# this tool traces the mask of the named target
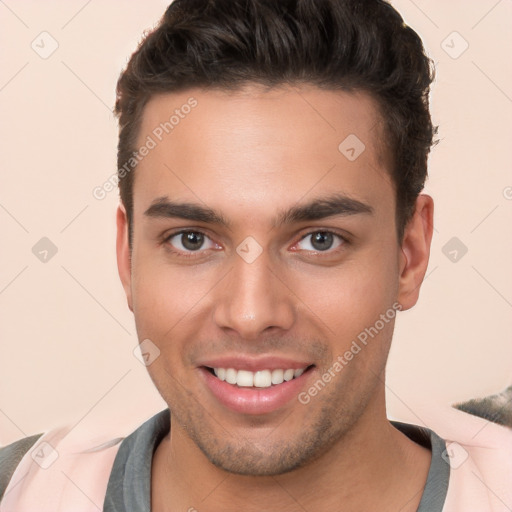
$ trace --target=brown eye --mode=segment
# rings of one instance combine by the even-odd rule
[[[197,252],[202,249],[207,249],[215,247],[215,245],[205,234],[198,231],[180,231],[182,232],[175,233],[169,236],[166,241],[171,247],[174,252],[181,252],[185,253],[190,252]]]
[[[186,233],[181,233],[181,242],[184,248],[191,250],[196,250],[200,249],[203,244],[204,240],[204,236],[202,234],[193,232]]]
[[[307,251],[311,251],[324,252],[341,246],[345,241],[340,235],[327,231],[318,231],[307,234],[299,243],[299,244],[303,243],[305,245],[301,248]]]

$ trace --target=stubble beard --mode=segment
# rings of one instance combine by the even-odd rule
[[[222,425],[208,414],[204,408],[171,407],[171,430],[173,424],[184,430],[186,434],[213,465],[229,473],[240,475],[261,476],[278,476],[308,466],[322,457],[335,445],[343,441],[356,425],[370,401],[378,382],[377,375],[362,390],[347,384],[346,379],[340,379],[338,386],[329,393],[324,390],[314,399],[322,399],[323,403],[312,421],[302,424],[292,440],[289,435],[290,425],[286,419],[269,434],[255,440],[232,435],[228,426]],[[209,426],[214,423],[221,435],[213,433]],[[198,401],[190,399],[189,404]],[[339,399],[344,396],[350,399]],[[302,404],[298,407],[309,407]],[[325,392],[325,397],[320,396]]]

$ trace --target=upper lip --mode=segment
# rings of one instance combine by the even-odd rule
[[[197,366],[203,366],[211,368],[233,368],[237,370],[245,370],[254,372],[264,370],[287,369],[304,369],[312,364],[312,362],[296,360],[288,358],[275,356],[265,356],[256,358],[240,356],[226,356],[210,359],[206,359],[200,362]]]

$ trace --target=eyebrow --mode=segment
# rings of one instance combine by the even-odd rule
[[[286,210],[281,210],[271,223],[273,228],[306,221],[313,221],[335,216],[349,216],[359,214],[373,214],[374,210],[370,205],[341,194],[333,194],[326,197],[315,199],[307,203],[293,206]],[[193,221],[219,225],[230,229],[231,224],[222,214],[208,207],[193,203],[172,201],[165,196],[154,200],[148,209],[144,212],[145,216],[153,218],[179,218]]]

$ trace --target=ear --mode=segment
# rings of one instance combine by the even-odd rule
[[[116,249],[118,270],[121,281],[126,294],[129,309],[133,312],[131,286],[131,261],[128,232],[128,223],[126,211],[122,203],[118,207],[116,216],[117,228]]]
[[[407,310],[414,306],[418,299],[421,285],[423,281],[428,265],[433,229],[433,199],[429,196],[425,194],[420,194],[416,200],[415,211],[413,216],[408,223],[405,229],[403,240],[401,246],[398,302],[402,305],[402,310]]]

